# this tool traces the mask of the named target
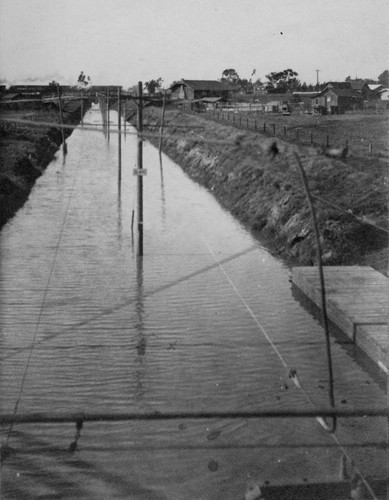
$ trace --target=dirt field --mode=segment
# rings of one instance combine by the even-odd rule
[[[349,146],[349,156],[354,163],[354,168],[374,168],[375,162],[380,170],[384,165],[388,166],[389,152],[389,110],[378,114],[372,112],[350,113],[339,115],[317,115],[295,114],[284,116],[280,114],[248,112],[244,113],[208,112],[203,115],[207,118],[217,120],[242,129],[258,130],[264,133],[264,123],[267,136],[275,136],[296,143],[306,145],[312,144],[316,147],[322,146],[326,147],[328,142],[330,146]],[[364,163],[354,161],[358,158],[363,158]],[[384,160],[381,164],[377,163],[377,159]]]

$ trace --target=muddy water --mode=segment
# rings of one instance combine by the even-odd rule
[[[160,162],[156,149],[144,143],[144,257],[137,257],[136,224],[131,232],[132,211],[136,208],[136,136],[123,136],[123,170],[120,190],[117,178],[117,135],[111,132],[109,141],[101,129],[101,114],[95,106],[85,115],[85,128],[79,127],[68,140],[68,156],[58,155],[38,181],[26,205],[1,233],[1,263],[0,412],[22,415],[34,412],[96,412],[203,411],[308,408],[327,405],[328,380],[324,336],[318,321],[293,297],[289,270],[266,251],[236,220],[219,206],[210,193],[195,184],[166,156]],[[74,424],[45,424],[2,426],[2,439],[12,449],[1,470],[1,498],[33,498],[242,499],[249,482],[338,481],[342,453],[339,443],[365,475],[387,476],[384,451],[371,447],[357,447],[364,442],[385,440],[385,423],[380,419],[341,419],[335,438],[327,433],[314,419],[149,421],[84,424],[75,453],[68,452],[76,431]],[[385,404],[385,394],[378,378],[352,355],[339,337],[332,337],[336,402],[342,408]],[[296,369],[303,391],[294,386],[287,374],[290,368]],[[110,113],[113,126],[116,114]]]

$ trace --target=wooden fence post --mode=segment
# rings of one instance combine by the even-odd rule
[[[65,139],[64,129],[63,124],[64,126],[63,114],[62,101],[59,84],[57,84],[57,90],[59,107],[60,117],[61,128],[62,140],[62,144],[64,157],[67,153],[67,147]]]

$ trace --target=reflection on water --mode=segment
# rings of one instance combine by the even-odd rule
[[[137,362],[137,368],[136,377],[137,381],[136,386],[136,400],[139,401],[143,398],[145,389],[143,383],[145,374],[144,359],[146,354],[147,340],[144,322],[144,316],[145,312],[144,307],[143,273],[143,257],[136,257],[136,287],[137,301],[135,306],[137,318],[137,321],[135,326],[137,334],[136,337],[136,349],[138,354],[136,362]]]
[[[161,195],[161,215],[162,229],[165,230],[166,226],[166,204],[164,179],[163,170],[163,160],[162,155],[163,154],[159,155],[160,173]]]
[[[69,139],[65,167],[60,153],[36,184],[29,201],[1,233],[1,265],[0,404],[2,413],[13,413],[18,393],[22,389],[17,413],[42,412],[114,412],[254,410],[309,407],[306,395],[318,406],[326,405],[328,381],[324,335],[318,322],[291,294],[288,269],[275,259],[203,189],[190,181],[180,168],[145,142],[143,162],[149,174],[144,178],[144,257],[137,257],[131,222],[136,200],[136,179],[132,171],[136,161],[136,136],[130,135],[123,141],[121,186],[118,190],[117,141],[107,142],[99,108],[93,106],[84,121],[96,124],[96,131],[76,129]],[[243,498],[249,480],[276,482],[338,480],[341,451],[334,440],[312,419],[237,421],[127,422],[84,424],[75,453],[67,453],[75,432],[74,424],[14,425],[8,444],[15,450],[2,465],[2,498],[32,498],[45,495],[52,498],[227,499]],[[385,395],[372,374],[354,361],[341,343],[333,343],[336,403],[343,408],[385,403]],[[340,442],[352,445],[349,454],[365,474],[386,475],[384,449],[355,447],[362,441],[385,440],[385,422],[380,419],[352,419],[341,421],[336,435]],[[261,328],[265,331],[290,368],[297,370],[305,395],[293,385]],[[9,427],[3,426],[1,435],[6,436]]]

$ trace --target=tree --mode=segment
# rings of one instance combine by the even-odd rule
[[[222,78],[221,79],[222,81],[225,80],[231,83],[236,84],[238,83],[240,79],[238,74],[236,70],[234,69],[225,69],[222,74]]]
[[[389,87],[389,71],[387,70],[386,70],[378,76],[378,83],[382,85],[384,87]]]
[[[157,80],[153,79],[147,82],[145,82],[144,87],[148,92],[150,95],[154,95],[157,90],[161,88],[163,80],[160,76]]]
[[[89,75],[87,78],[83,71],[82,70],[77,81],[77,87],[82,88],[87,88],[89,85],[91,80]]]
[[[240,79],[236,82],[242,90],[246,93],[252,93],[253,91],[253,84],[251,80],[244,79]]]
[[[269,73],[266,77],[268,81],[268,89],[279,92],[283,92],[295,90],[300,84],[300,81],[297,79],[298,73],[291,69],[287,69],[282,71]]]
[[[302,92],[306,92],[308,88],[307,84],[305,83],[307,82],[303,82],[301,86],[300,85],[300,89]]]
[[[60,84],[54,80],[52,80],[48,85],[49,89],[54,92],[55,91],[57,91],[57,86]]]

